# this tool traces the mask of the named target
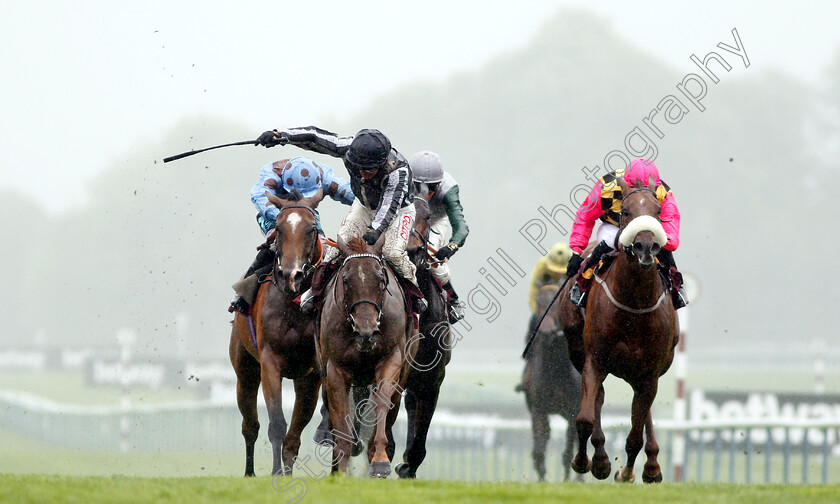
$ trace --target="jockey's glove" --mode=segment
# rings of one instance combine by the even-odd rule
[[[576,252],[574,252],[569,260],[566,271],[568,277],[571,277],[578,273],[583,260],[580,254]]]
[[[288,134],[285,132],[280,132],[276,130],[266,131],[259,136],[256,142],[257,143],[266,147],[266,148],[271,147],[278,145],[285,145],[288,141]]]
[[[452,242],[446,246],[441,248],[436,252],[435,256],[438,260],[442,261],[447,259],[453,255],[457,251],[459,247],[456,243]]]
[[[362,237],[365,242],[369,245],[374,245],[378,239],[380,235],[380,233],[370,228],[369,228]]]

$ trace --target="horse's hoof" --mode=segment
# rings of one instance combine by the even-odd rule
[[[630,471],[629,474],[625,474],[627,470],[626,466],[624,466],[618,470],[615,475],[614,480],[620,483],[633,483],[635,480],[635,476],[633,471]]]
[[[331,446],[333,440],[331,432],[326,430],[319,429],[314,432],[313,441],[318,445],[327,446]]]
[[[584,459],[582,463],[576,456],[571,465],[572,469],[579,474],[584,474],[588,473],[591,469],[591,464],[588,458]]]
[[[387,478],[391,473],[391,467],[389,462],[371,462],[369,473],[370,477],[381,478]]]
[[[251,472],[246,472],[244,475],[244,477],[255,477],[255,475],[254,471],[249,471]]]
[[[352,444],[351,456],[355,457],[362,453],[364,451],[365,447],[364,443],[360,440],[358,439]]]
[[[661,471],[652,477],[644,473],[642,475],[644,484],[645,483],[661,483],[663,479],[663,477]]]
[[[416,472],[409,464],[405,463],[401,463],[394,467],[400,479],[416,479]]]
[[[611,465],[608,458],[603,460],[593,460],[591,470],[592,474],[596,479],[603,480],[607,478],[611,473]]]

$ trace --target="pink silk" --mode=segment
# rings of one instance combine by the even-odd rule
[[[573,224],[569,242],[570,248],[579,253],[587,246],[596,222],[604,213],[601,207],[601,197],[603,182],[598,180],[576,213],[576,218]],[[679,247],[680,213],[673,193],[669,193],[662,202],[660,218],[668,239],[663,248],[674,252]],[[637,179],[642,179],[647,187],[649,176],[653,176],[656,186],[661,185],[659,170],[653,162],[646,164],[644,160],[638,159],[631,162],[624,171],[625,180],[629,183]],[[622,172],[615,175],[621,176]]]

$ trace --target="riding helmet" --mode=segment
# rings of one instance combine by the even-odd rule
[[[388,138],[378,130],[374,129],[362,129],[354,137],[345,156],[346,162],[356,169],[366,170],[370,170],[382,167],[387,161],[391,151],[391,144]]]
[[[572,255],[572,250],[564,243],[556,243],[550,250],[546,256],[546,266],[552,273],[562,274],[566,273],[569,260]]]
[[[315,195],[322,186],[321,169],[310,159],[302,156],[298,156],[289,160],[284,167],[282,173],[282,183],[285,190],[290,193],[295,189],[299,190],[304,198],[309,198]]]
[[[412,155],[409,164],[412,171],[414,181],[428,183],[426,184],[439,183],[443,178],[444,172],[440,158],[437,154],[429,151],[421,151]]]

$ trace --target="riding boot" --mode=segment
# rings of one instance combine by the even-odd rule
[[[673,305],[676,310],[684,307],[688,304],[688,297],[683,284],[682,276],[677,267],[674,259],[672,251],[662,249],[658,255],[659,266],[663,274],[670,284]]]
[[[410,308],[412,312],[418,315],[422,314],[427,309],[428,304],[422,292],[416,284],[406,279],[400,279],[405,293],[409,301]]]
[[[340,266],[340,262],[328,261],[323,261],[315,267],[312,279],[311,287],[302,294],[299,299],[300,308],[305,313],[311,312],[320,304],[323,294],[332,278]]]
[[[570,290],[570,298],[573,303],[580,307],[585,307],[586,295],[590,287],[595,268],[598,264],[605,253],[613,249],[603,241],[600,241],[580,266],[578,274]]]
[[[273,264],[276,253],[269,248],[262,246],[258,248],[258,253],[242,278],[233,285],[234,290],[237,291],[230,303],[229,312],[236,311],[247,316],[250,312],[250,304],[255,297],[255,286],[258,286],[259,277],[267,273]],[[250,277],[256,274],[255,278]],[[246,300],[247,296],[251,301]],[[240,294],[242,291],[245,295]]]
[[[465,315],[464,310],[464,304],[460,302],[457,294],[449,281],[442,286],[447,293],[448,301],[448,315],[449,323],[453,324],[463,319]]]

